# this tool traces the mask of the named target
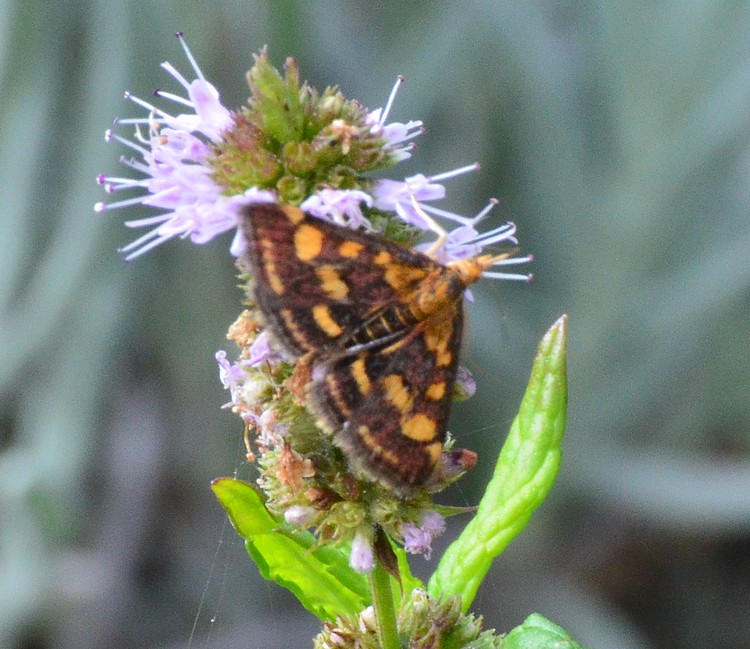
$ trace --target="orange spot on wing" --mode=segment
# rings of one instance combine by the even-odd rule
[[[424,447],[431,459],[431,465],[434,466],[437,462],[442,454],[443,448],[443,444],[440,442],[434,442]]]
[[[337,271],[332,265],[323,265],[315,269],[316,274],[321,282],[321,286],[331,299],[338,300],[344,299],[349,294],[349,288],[346,283],[342,280]]]
[[[391,287],[397,290],[405,290],[424,280],[427,274],[425,269],[413,267],[407,265],[391,263],[385,266],[384,278]]]
[[[428,349],[435,354],[437,367],[444,367],[450,365],[453,359],[453,355],[449,347],[451,340],[451,336],[453,329],[453,322],[446,320],[432,327],[426,331],[424,337],[425,343]]]
[[[392,263],[392,257],[389,252],[383,251],[379,251],[373,259],[373,262],[378,265],[386,265]]]
[[[413,400],[406,387],[401,376],[396,374],[391,374],[383,379],[382,383],[385,389],[387,397],[394,406],[402,413],[407,412],[411,407]]]
[[[303,224],[297,228],[294,234],[294,243],[297,256],[300,260],[309,261],[313,259],[319,255],[322,249],[323,243],[323,232],[319,229],[309,224]]]
[[[436,423],[426,415],[418,413],[403,420],[401,429],[403,434],[413,440],[423,442],[428,442],[434,440],[436,433]]]
[[[362,395],[366,395],[371,391],[371,382],[366,372],[365,361],[364,357],[359,357],[351,364],[350,369],[352,375]]]
[[[320,305],[316,305],[312,310],[314,319],[316,323],[322,331],[332,338],[336,338],[341,334],[343,330],[339,324],[334,320],[327,305],[322,304]]]
[[[338,250],[339,253],[342,257],[351,258],[357,257],[360,254],[364,247],[362,244],[352,241],[346,241],[341,243]]]
[[[296,225],[304,220],[305,216],[304,212],[297,207],[289,206],[283,206],[282,209],[288,219],[292,224]]]
[[[437,401],[441,400],[444,397],[446,389],[446,384],[443,380],[432,384],[426,391],[425,396],[428,400]]]

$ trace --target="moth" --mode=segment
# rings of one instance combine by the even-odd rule
[[[453,393],[462,332],[464,291],[499,257],[483,255],[442,265],[429,256],[368,233],[345,228],[304,213],[298,208],[273,204],[255,204],[242,209],[242,229],[248,245],[246,256],[254,278],[254,296],[265,325],[284,350],[298,361],[296,372],[306,376],[306,405],[357,470],[405,496],[427,482],[442,454]]]

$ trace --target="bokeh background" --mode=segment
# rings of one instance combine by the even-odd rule
[[[400,174],[438,173],[479,159],[483,171],[450,182],[444,207],[472,214],[492,195],[501,201],[494,219],[516,221],[524,249],[536,253],[532,285],[485,282],[476,289],[464,359],[479,381],[478,396],[456,408],[452,428],[461,444],[480,451],[479,467],[446,498],[457,503],[476,502],[523,391],[537,340],[562,312],[570,315],[570,413],[563,466],[556,487],[531,524],[496,563],[474,607],[491,627],[507,631],[535,610],[560,623],[591,649],[749,648],[750,639],[750,2],[726,0],[594,1],[363,2],[85,0],[65,3],[2,0],[0,9],[0,646],[15,649],[309,647],[319,624],[279,588],[261,580],[209,491],[210,479],[236,472],[246,478],[239,421],[218,407],[225,401],[213,358],[240,304],[226,237],[201,248],[176,240],[129,265],[115,251],[134,237],[120,222],[143,212],[93,214],[92,205],[105,196],[94,182],[98,172],[125,173],[116,161],[123,150],[102,138],[114,117],[136,114],[121,96],[124,89],[146,98],[154,88],[177,89],[158,63],[167,60],[190,70],[173,32],[183,30],[206,75],[221,91],[225,105],[240,106],[248,94],[243,76],[264,43],[278,66],[288,54],[299,58],[303,76],[319,87],[334,83],[372,109],[383,104],[397,73],[408,78],[391,118],[423,120],[429,130]],[[431,565],[416,557],[415,567],[426,576]]]

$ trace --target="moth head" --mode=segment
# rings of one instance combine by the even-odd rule
[[[456,260],[448,263],[448,266],[460,280],[465,288],[477,281],[482,274],[500,261],[509,258],[512,253],[504,253],[500,255],[482,255],[475,257]]]

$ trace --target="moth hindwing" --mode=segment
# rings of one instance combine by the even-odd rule
[[[428,480],[442,452],[454,386],[463,319],[462,299],[465,289],[487,267],[484,256],[444,266],[425,255],[368,233],[354,231],[311,216],[294,207],[256,203],[243,211],[243,231],[248,244],[248,258],[254,278],[254,296],[265,323],[281,346],[297,360],[297,369],[307,369],[307,406],[357,469],[405,496]]]

